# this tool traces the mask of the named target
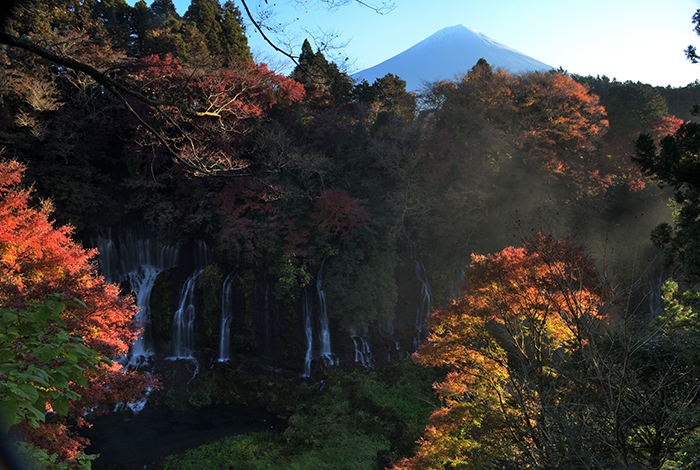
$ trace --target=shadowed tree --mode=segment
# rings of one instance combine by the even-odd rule
[[[4,321],[13,311],[20,312],[28,301],[43,302],[59,294],[59,301],[78,301],[66,309],[54,307],[54,314],[62,317],[56,325],[68,335],[79,338],[81,343],[92,351],[79,353],[80,360],[75,366],[81,375],[80,379],[50,368],[65,365],[62,357],[19,355],[20,370],[31,371],[38,367],[48,373],[48,387],[54,379],[60,389],[66,389],[67,402],[58,396],[47,396],[48,403],[33,402],[35,409],[51,405],[53,399],[62,416],[43,423],[22,418],[18,427],[29,441],[65,459],[75,457],[86,445],[85,440],[74,435],[67,425],[66,416],[79,426],[86,425],[85,417],[88,412],[100,414],[108,413],[113,404],[141,399],[147,387],[157,387],[157,381],[149,374],[125,370],[116,362],[92,360],[90,354],[113,360],[125,355],[141,328],[133,322],[136,309],[133,299],[119,296],[119,287],[105,283],[92,261],[96,251],[83,249],[70,238],[72,231],[70,227],[54,227],[50,219],[51,207],[46,203],[38,209],[30,206],[30,191],[20,184],[24,167],[15,161],[0,162],[0,272],[0,307],[5,308]],[[0,338],[6,354],[8,344],[15,344],[15,350],[22,350],[22,341],[31,340],[34,333],[16,324],[14,335],[3,332]],[[6,382],[14,377],[0,374],[0,402],[12,399],[16,384]],[[50,341],[49,321],[38,328],[46,328],[44,342]],[[17,422],[14,416],[10,416],[10,424]],[[65,358],[76,361],[69,353]],[[7,403],[3,403],[3,410],[8,411]],[[16,406],[11,412],[19,413]],[[41,381],[34,386],[41,387]]]

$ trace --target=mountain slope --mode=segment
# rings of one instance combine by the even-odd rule
[[[407,81],[407,90],[417,90],[425,80],[429,82],[439,79],[453,79],[456,74],[465,73],[471,69],[481,57],[485,59],[495,68],[499,67],[513,73],[534,70],[548,70],[554,68],[536,60],[463,25],[444,28],[403,52],[375,66],[353,74],[352,78],[360,81],[364,79],[371,83],[390,72]]]

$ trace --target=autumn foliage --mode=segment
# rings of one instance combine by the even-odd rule
[[[251,162],[243,153],[244,137],[264,121],[271,110],[288,107],[304,98],[305,92],[301,84],[269,70],[265,64],[242,62],[225,69],[192,69],[184,67],[178,60],[167,54],[162,56],[149,56],[138,60],[124,80],[143,92],[157,108],[146,108],[143,102],[134,101],[134,106],[142,115],[141,131],[145,142],[152,142],[159,147],[164,156],[185,164],[189,170],[218,171],[233,171],[247,168]]]
[[[556,240],[539,234],[525,240],[522,247],[509,247],[493,255],[473,255],[461,296],[450,305],[433,312],[428,319],[429,335],[413,358],[422,365],[444,368],[448,371],[445,381],[433,385],[444,406],[433,413],[425,435],[419,443],[416,456],[398,463],[396,469],[463,468],[484,468],[499,460],[519,455],[520,459],[541,463],[547,440],[549,408],[556,404],[557,364],[572,351],[587,347],[594,325],[602,319],[608,291],[606,284],[580,246],[567,239]]]
[[[539,174],[549,183],[568,186],[570,192],[578,197],[602,194],[613,185],[622,185],[634,190],[640,188],[639,175],[628,155],[609,152],[602,141],[609,127],[606,111],[599,99],[587,86],[577,82],[569,75],[553,71],[545,72],[532,72],[512,75],[500,69],[494,70],[483,60],[456,82],[435,82],[425,93],[424,99],[430,105],[436,105],[438,121],[435,135],[447,132],[453,148],[451,154],[457,156],[472,167],[482,161],[487,164],[484,171],[497,172],[504,176],[508,170],[525,171],[532,177]]]
[[[336,236],[342,239],[347,240],[351,238],[351,232],[356,229],[361,228],[367,228],[370,219],[368,212],[361,206],[360,201],[353,198],[345,191],[341,189],[323,190],[320,196],[316,202],[311,217],[315,226],[322,234],[327,235]]]
[[[26,301],[41,301],[51,295],[60,294],[67,300],[77,299],[85,306],[71,308],[71,315],[64,315],[66,331],[71,335],[82,339],[83,344],[100,356],[111,359],[126,355],[139,330],[132,320],[137,310],[132,299],[120,296],[117,286],[106,284],[102,276],[98,275],[93,259],[96,251],[83,249],[71,239],[72,232],[70,227],[55,228],[49,218],[51,209],[47,202],[36,208],[31,206],[30,190],[23,188],[20,182],[25,168],[15,161],[0,163],[0,306],[19,310]],[[140,399],[146,387],[158,386],[153,377],[146,374],[125,371],[117,362],[85,368],[84,373],[86,380],[82,386],[74,382],[70,388],[81,397],[77,400],[71,400],[67,416],[81,425],[85,424],[83,417],[87,411],[105,414],[113,403]],[[26,426],[22,428],[31,441],[65,458],[70,458],[85,445],[84,440],[72,437],[64,422],[58,418],[36,429]],[[37,366],[30,357],[25,357],[26,365],[30,367]]]

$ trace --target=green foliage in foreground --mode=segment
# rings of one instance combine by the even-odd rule
[[[7,432],[10,426],[24,422],[36,428],[44,419],[47,401],[51,403],[54,412],[63,415],[68,413],[69,399],[81,398],[68,387],[71,382],[87,385],[83,372],[84,366],[94,366],[102,360],[96,352],[83,345],[80,338],[72,337],[66,332],[63,314],[73,315],[66,311],[66,303],[53,296],[42,302],[26,302],[21,309],[7,308],[0,309],[0,415],[3,419],[0,423],[0,431]]]
[[[50,403],[53,414],[68,415],[69,400],[81,398],[76,391],[70,390],[70,383],[86,386],[87,382],[83,372],[85,368],[94,367],[101,362],[109,363],[95,351],[85,346],[80,338],[68,334],[63,315],[74,315],[66,309],[84,306],[81,301],[65,302],[57,295],[52,295],[41,301],[24,302],[20,308],[0,308],[0,433],[6,434],[10,427],[22,423],[36,428],[45,421],[46,405]],[[24,442],[18,442],[11,445],[20,457],[32,462],[33,468],[62,470],[70,468],[89,469],[95,457],[79,454],[77,458],[69,461],[59,461],[57,455],[51,454],[46,450]]]
[[[288,419],[288,427],[281,433],[267,431],[237,436],[202,446],[164,459],[164,470],[270,469],[382,469],[389,463],[378,457],[378,452],[392,450],[394,459],[409,455],[415,442],[422,434],[430,414],[438,405],[434,400],[431,386],[440,376],[433,370],[422,369],[407,360],[393,363],[378,371],[334,374],[315,386],[307,400],[290,403],[291,414]],[[305,383],[295,387],[309,388]],[[290,397],[300,394],[290,393]]]
[[[171,470],[212,470],[233,468],[242,470],[273,469],[358,469],[376,468],[372,462],[376,459],[376,452],[386,447],[385,443],[374,441],[364,435],[337,436],[321,446],[317,446],[298,454],[287,454],[287,446],[279,435],[269,432],[237,436],[202,446],[178,456],[167,457],[164,469]]]
[[[76,459],[68,460],[59,460],[57,455],[51,454],[46,450],[26,442],[17,442],[12,444],[12,450],[23,465],[21,468],[35,470],[90,470],[97,455],[93,455],[79,454]]]

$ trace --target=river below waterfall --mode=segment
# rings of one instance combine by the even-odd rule
[[[131,470],[158,469],[161,458],[226,437],[266,429],[282,430],[286,423],[275,415],[264,410],[258,410],[241,405],[204,407],[198,410],[178,411],[161,408],[146,408],[136,415],[130,410],[115,412],[92,420],[93,427],[80,429],[79,435],[89,438],[92,444],[85,450],[89,454],[99,453],[100,457],[94,461],[92,468],[96,470]]]

